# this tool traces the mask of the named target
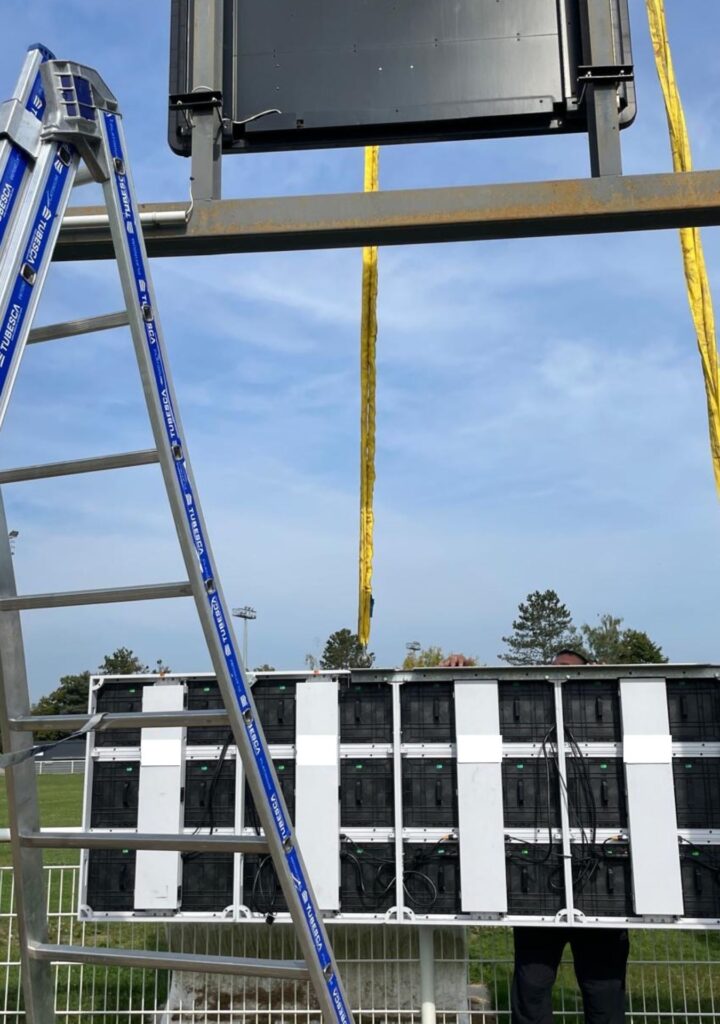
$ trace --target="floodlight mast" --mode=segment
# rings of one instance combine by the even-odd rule
[[[248,665],[248,620],[254,620],[257,616],[256,610],[250,606],[245,606],[232,609],[232,616],[243,619],[243,662],[246,669]]]

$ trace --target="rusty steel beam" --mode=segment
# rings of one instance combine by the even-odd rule
[[[234,199],[196,203],[187,225],[182,219],[183,207],[176,204],[148,204],[140,207],[144,214],[160,214],[156,223],[145,224],[146,243],[150,256],[187,256],[213,254],[464,241],[664,229],[720,224],[720,170],[690,173],[625,176],[532,183],[253,199]],[[61,261],[112,257],[108,227],[76,218],[97,218],[103,208],[72,208],[60,233],[55,258]],[[180,214],[180,223],[172,223],[172,210]]]

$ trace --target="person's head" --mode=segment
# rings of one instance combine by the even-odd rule
[[[559,666],[581,666],[589,664],[589,659],[579,652],[573,649],[567,648],[557,652],[553,658],[552,665]]]

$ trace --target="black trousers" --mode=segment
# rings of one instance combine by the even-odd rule
[[[552,989],[565,945],[569,942],[572,950],[576,975],[583,999],[585,1019],[588,1024],[621,1024],[625,1019],[625,979],[629,948],[628,931],[623,929],[586,929],[582,926],[571,928],[522,927],[514,929],[515,965],[511,995],[512,1024],[549,1024],[553,1021],[552,1004]]]

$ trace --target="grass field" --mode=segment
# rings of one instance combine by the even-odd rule
[[[62,827],[77,826],[81,824],[83,783],[85,778],[81,775],[42,775],[37,778],[39,796],[41,827]],[[44,853],[45,864],[74,864],[78,862],[78,851],[49,850]],[[0,828],[8,828],[7,800],[4,782],[0,782]],[[0,867],[11,863],[9,844],[3,842],[0,846]]]

